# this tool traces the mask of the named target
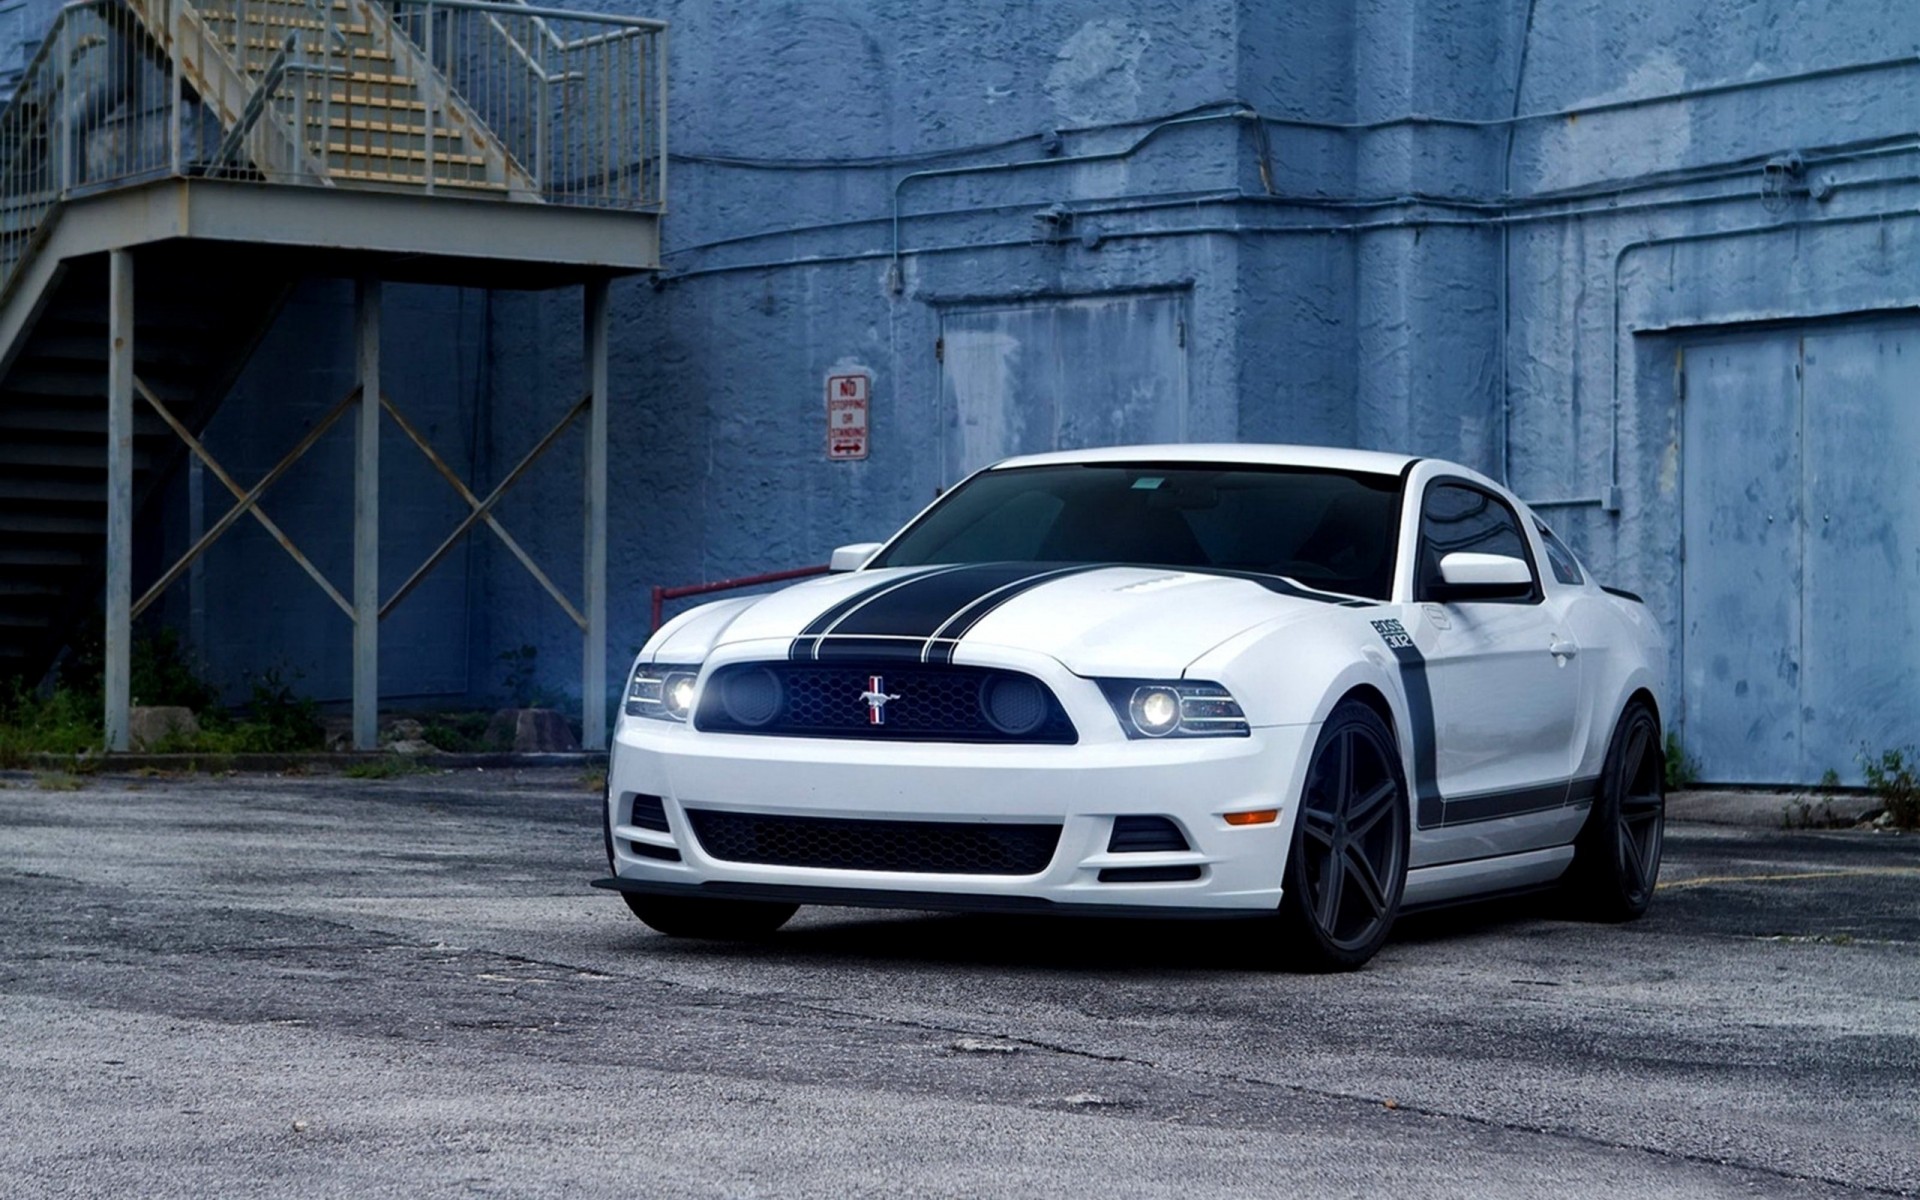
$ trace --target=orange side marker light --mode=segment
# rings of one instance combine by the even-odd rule
[[[1224,814],[1225,821],[1231,826],[1248,826],[1272,823],[1276,821],[1279,814],[1279,809],[1265,809],[1240,812],[1236,812]]]

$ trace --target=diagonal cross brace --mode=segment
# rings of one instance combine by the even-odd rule
[[[216,522],[132,605],[131,614],[137,617],[186,571],[190,565],[244,515],[252,515],[352,621],[355,610],[265,513],[256,506],[260,496],[306,454],[319,438],[351,408],[361,395],[357,387],[326,413],[289,453],[252,488],[243,491],[197,439],[166,408],[146,384],[135,377],[135,389],[236,498],[236,504]]]
[[[472,510],[400,588],[381,606],[380,615],[383,619],[435,568],[475,524],[484,522],[581,630],[587,630],[587,620],[491,513],[504,494],[588,407],[593,399],[590,393],[575,404],[546,435],[509,471],[484,499],[479,498],[437,454],[423,435],[411,425],[386,396],[382,396],[382,405],[393,420]]]

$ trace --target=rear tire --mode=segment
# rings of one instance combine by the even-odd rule
[[[1296,816],[1284,877],[1279,921],[1286,938],[1284,965],[1300,970],[1345,971],[1363,966],[1386,941],[1398,912],[1406,878],[1410,831],[1408,792],[1392,731],[1373,709],[1356,701],[1342,701],[1325,722],[1315,745]]]
[[[656,931],[669,936],[722,940],[746,940],[770,935],[792,918],[799,908],[798,904],[693,898],[645,894],[621,893],[634,916]]]
[[[1636,919],[1648,911],[1657,883],[1664,832],[1665,767],[1659,723],[1650,706],[1636,700],[1627,705],[1612,735],[1595,799],[1586,823],[1575,842],[1575,857],[1563,881],[1564,892],[1574,915],[1595,921],[1620,922]]]

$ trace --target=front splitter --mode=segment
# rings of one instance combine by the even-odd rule
[[[1037,897],[809,886],[719,881],[689,884],[635,880],[615,876],[592,880],[594,887],[631,894],[861,908],[883,908],[943,912],[1154,920],[1260,920],[1274,916],[1274,910],[1062,902]]]

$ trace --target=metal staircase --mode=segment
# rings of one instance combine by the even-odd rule
[[[108,344],[106,261],[97,257],[70,267],[0,382],[0,673],[34,677],[44,670],[74,624],[91,613],[100,584],[107,505],[107,410],[102,395]],[[135,316],[141,330],[135,353],[135,371],[175,417],[196,431],[204,426],[275,315],[291,281],[279,273],[263,276],[226,254],[227,277],[216,281],[203,271],[208,262],[168,264],[182,269],[179,285],[143,300]],[[144,499],[176,461],[181,448],[163,419],[150,408],[136,413],[133,448],[135,498]]]
[[[81,0],[63,9],[0,118],[0,674],[37,679],[107,584],[109,658],[133,555],[110,548],[121,491],[139,508],[212,416],[296,281],[314,274],[508,287],[601,286],[610,275],[658,268],[657,220],[664,192],[664,26],[651,22],[476,0]],[[131,426],[116,444],[114,406]],[[132,342],[130,362],[113,360],[121,340]],[[109,735],[115,722],[109,661]],[[130,292],[136,261],[144,290]]]

